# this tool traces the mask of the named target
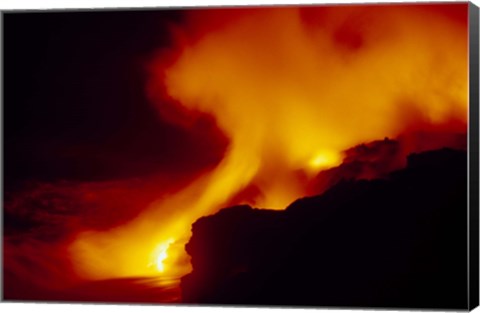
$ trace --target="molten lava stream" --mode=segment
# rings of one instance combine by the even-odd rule
[[[91,279],[105,279],[111,277],[149,277],[156,276],[178,283],[178,279],[189,272],[191,268],[184,246],[191,235],[190,230],[192,223],[200,217],[214,212],[221,208],[227,201],[231,197],[252,181],[258,172],[259,160],[255,155],[246,153],[245,142],[250,146],[251,141],[237,141],[233,142],[227,155],[214,171],[201,177],[179,192],[168,196],[154,203],[139,216],[127,224],[108,231],[90,231],[79,234],[70,248],[79,275]],[[277,196],[273,198],[280,209],[303,194],[285,192],[290,188],[285,187],[286,181],[282,181],[283,188],[274,185],[270,186],[269,195]],[[335,166],[340,158],[330,155],[324,157],[314,156],[312,167],[317,169],[326,166],[328,162]],[[271,207],[267,202],[269,198],[265,198],[260,202],[255,203]],[[294,180],[292,175],[285,180]],[[163,279],[155,282],[163,284]],[[292,187],[295,191],[299,190]]]
[[[77,269],[80,275],[92,279],[102,279],[110,277],[153,276],[178,277],[189,272],[190,266],[184,249],[184,245],[190,236],[190,225],[198,218],[215,210],[236,190],[249,181],[255,171],[255,166],[246,158],[231,152],[229,156],[212,172],[200,178],[179,193],[167,197],[153,204],[135,219],[127,224],[105,232],[86,232],[79,234],[70,249]],[[114,259],[115,266],[111,265]]]

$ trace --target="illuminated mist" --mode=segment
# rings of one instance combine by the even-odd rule
[[[165,53],[160,53],[151,66],[151,77],[148,92],[161,115],[167,106],[181,105],[185,115],[198,111],[213,115],[219,127],[231,141],[222,161],[211,171],[193,181],[181,191],[167,195],[151,204],[136,218],[125,224],[106,231],[84,231],[78,235],[69,250],[77,273],[88,279],[140,276],[180,277],[192,270],[183,246],[190,237],[191,224],[199,217],[214,213],[246,188],[253,186],[260,191],[255,195],[239,201],[261,207],[282,209],[292,201],[305,195],[305,184],[320,171],[341,164],[343,157],[342,151],[364,142],[396,136],[422,125],[443,125],[453,121],[467,122],[467,38],[466,25],[441,12],[425,6],[342,6],[319,8],[267,8],[243,10],[199,10],[190,12],[189,25],[175,29],[179,43],[167,53],[175,55],[174,61],[165,66]]]

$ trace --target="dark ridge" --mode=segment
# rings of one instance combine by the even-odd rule
[[[309,184],[307,191],[307,195],[318,195],[339,182],[343,180],[373,179],[384,178],[394,171],[405,167],[407,158],[409,154],[441,149],[443,147],[447,147],[466,151],[467,137],[466,133],[446,132],[438,131],[424,132],[418,131],[404,134],[395,139],[390,139],[387,137],[382,140],[377,140],[358,145],[344,151],[344,158],[342,163],[338,166],[320,172]]]
[[[409,155],[406,167],[378,180],[342,180],[321,195],[297,200],[284,211],[265,210],[242,206],[227,208],[211,216],[201,218],[193,224],[193,236],[185,248],[192,258],[193,271],[181,281],[183,303],[253,305],[429,308],[444,309],[467,309],[467,238],[466,234],[467,208],[467,156],[465,150],[441,149]]]

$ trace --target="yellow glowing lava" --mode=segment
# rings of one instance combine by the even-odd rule
[[[167,258],[168,256],[167,252],[169,247],[171,246],[169,245],[175,241],[173,239],[169,239],[168,241],[161,244],[157,247],[155,255],[155,265],[159,272],[164,272],[165,270],[165,266],[164,262]]]
[[[322,151],[318,153],[309,161],[309,165],[311,169],[316,171],[340,165],[342,161],[340,154],[332,151]]]

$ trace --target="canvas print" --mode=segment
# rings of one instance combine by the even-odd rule
[[[469,266],[468,203],[469,74],[469,3],[448,3],[264,6],[104,10],[3,12],[3,155],[3,299],[9,301],[184,304],[215,305],[468,309],[471,305]]]

